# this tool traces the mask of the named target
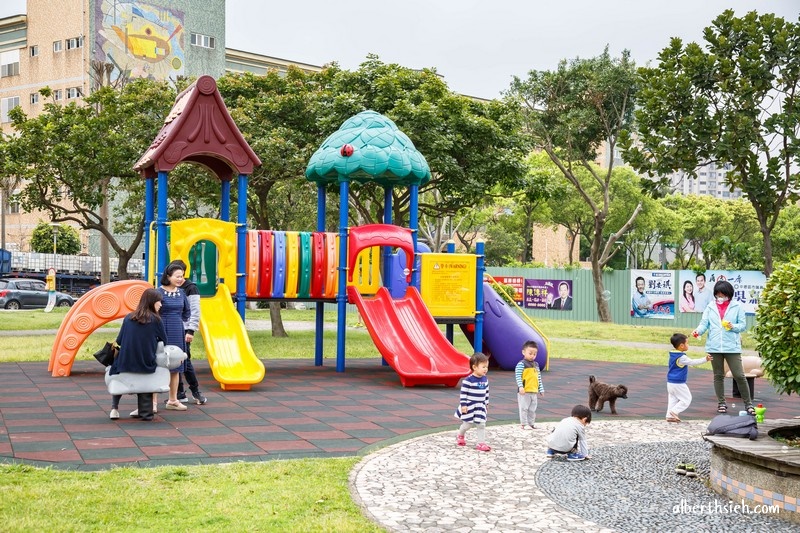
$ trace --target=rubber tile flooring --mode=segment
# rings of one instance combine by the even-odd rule
[[[68,469],[95,470],[120,465],[152,466],[358,455],[394,441],[432,431],[455,430],[457,422],[453,416],[458,400],[458,388],[430,387],[402,388],[395,372],[378,359],[346,361],[346,372],[336,373],[334,360],[319,368],[304,360],[265,360],[266,378],[249,391],[223,391],[212,377],[207,361],[193,361],[208,403],[202,406],[191,404],[186,412],[163,410],[164,398],[154,421],[146,422],[127,417],[136,406],[135,396],[122,397],[119,420],[109,420],[110,400],[103,379],[103,368],[95,361],[76,361],[71,377],[53,378],[47,370],[47,363],[0,363],[0,463],[22,463]],[[551,370],[542,374],[546,393],[539,401],[538,421],[553,421],[568,416],[573,405],[588,402],[588,375],[595,375],[601,381],[628,385],[629,398],[617,400],[618,416],[611,415],[607,406],[594,419],[664,419],[666,407],[665,368],[644,365],[559,359],[551,361]],[[514,372],[494,369],[490,370],[490,425],[518,421]],[[689,384],[695,399],[683,419],[710,419],[717,413],[710,370],[691,369]],[[767,407],[767,418],[792,418],[800,415],[800,399],[796,396],[779,396],[767,380],[756,379],[756,399]],[[744,407],[740,399],[728,398],[728,403],[736,412]],[[731,395],[731,380],[726,380],[726,394]]]

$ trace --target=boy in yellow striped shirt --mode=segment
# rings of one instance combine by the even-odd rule
[[[538,395],[544,395],[544,389],[538,364],[535,360],[538,352],[538,346],[535,341],[530,340],[525,342],[522,348],[523,359],[515,366],[515,378],[518,389],[518,400],[520,423],[522,430],[535,429],[535,421],[538,402]]]

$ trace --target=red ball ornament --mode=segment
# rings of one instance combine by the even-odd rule
[[[340,151],[341,155],[345,157],[348,157],[352,155],[354,151],[354,147],[349,144],[345,144],[341,147]]]

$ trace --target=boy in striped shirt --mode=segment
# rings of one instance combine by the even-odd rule
[[[520,424],[523,430],[535,429],[535,421],[538,402],[538,395],[544,395],[544,389],[538,364],[535,360],[538,352],[538,346],[535,341],[530,340],[525,342],[522,348],[523,359],[515,366],[515,378],[518,389],[518,401]]]
[[[462,421],[457,433],[456,442],[458,446],[466,446],[465,433],[472,428],[476,428],[477,441],[476,450],[488,452],[492,449],[485,443],[485,431],[487,416],[487,406],[489,402],[488,369],[488,357],[482,353],[474,353],[470,358],[470,366],[472,373],[462,380],[459,404],[454,416]]]

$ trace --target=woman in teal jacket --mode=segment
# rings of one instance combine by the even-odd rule
[[[700,323],[693,333],[696,338],[708,331],[708,335],[705,348],[706,352],[712,355],[712,366],[714,378],[714,387],[718,402],[718,413],[727,413],[727,406],[724,393],[724,363],[726,362],[739,388],[748,413],[754,415],[755,411],[747,382],[745,377],[741,359],[741,340],[740,333],[746,330],[746,321],[744,308],[738,301],[733,300],[734,292],[733,286],[727,281],[722,280],[715,284],[713,292],[716,300],[704,309]]]

